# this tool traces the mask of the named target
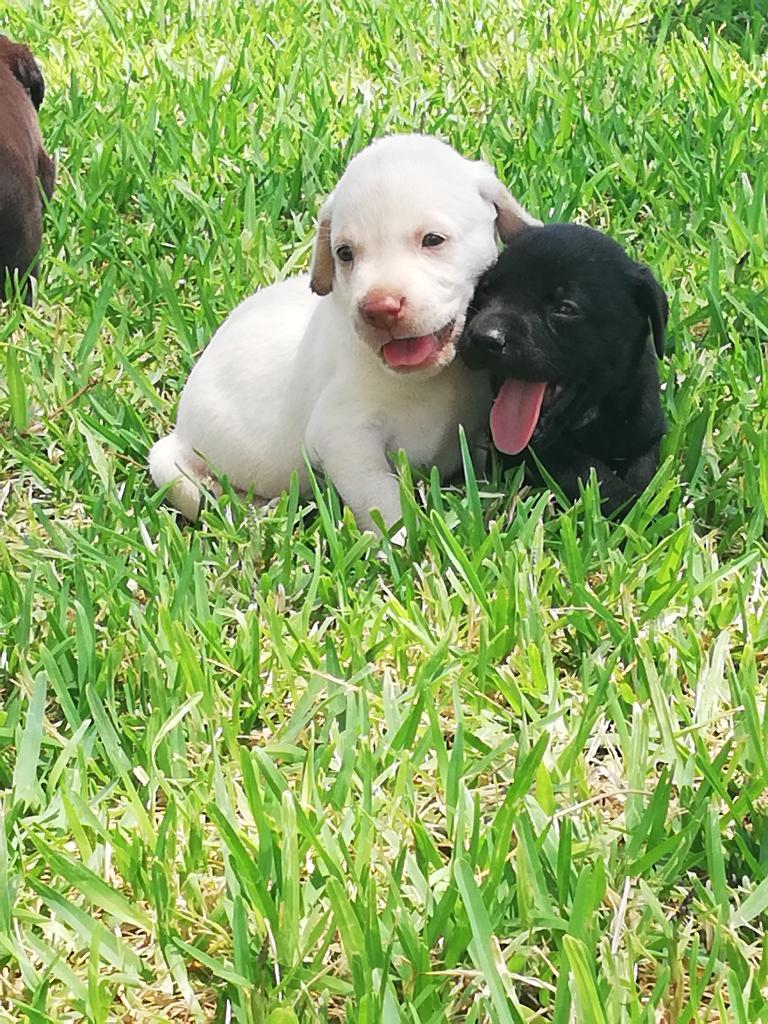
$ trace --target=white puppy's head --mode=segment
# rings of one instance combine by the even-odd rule
[[[311,269],[311,288],[320,295],[332,295],[346,309],[358,336],[366,342],[390,372],[432,375],[451,363],[477,278],[498,256],[497,236],[504,242],[523,226],[540,224],[519,205],[484,162],[469,161],[435,138],[415,134],[379,139],[354,158],[321,210]]]

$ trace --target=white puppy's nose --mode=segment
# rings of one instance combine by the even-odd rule
[[[401,314],[405,303],[405,298],[384,292],[370,292],[360,303],[360,312],[363,319],[372,326],[386,329],[392,327]]]

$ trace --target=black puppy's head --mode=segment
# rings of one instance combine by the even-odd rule
[[[458,350],[470,368],[487,368],[501,385],[491,417],[491,430],[497,449],[515,455],[531,442],[541,444],[551,440],[589,408],[611,394],[618,398],[630,388],[651,332],[658,357],[662,357],[668,308],[665,294],[648,268],[631,260],[617,243],[594,229],[572,224],[554,224],[525,229],[512,238],[496,263],[480,278]]]
[[[45,87],[43,76],[38,65],[29,49],[24,45],[13,42],[5,36],[0,35],[0,62],[5,64],[30,97],[35,109],[39,109],[44,97]]]

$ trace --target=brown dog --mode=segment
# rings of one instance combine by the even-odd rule
[[[36,112],[42,102],[44,94],[44,81],[36,61],[26,46],[12,42],[0,34],[0,300],[5,298],[6,274],[23,276],[28,270],[36,277],[38,270],[36,259],[42,237],[42,201],[38,184],[38,179],[47,197],[53,193],[56,166],[44,150]],[[31,302],[31,289],[28,283],[25,289],[25,301]]]

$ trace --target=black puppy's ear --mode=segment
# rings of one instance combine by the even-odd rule
[[[40,107],[43,101],[45,89],[44,79],[37,63],[28,49],[24,46],[18,45],[11,63],[11,71],[28,93],[36,109]]]
[[[658,282],[649,268],[643,264],[636,264],[636,298],[640,309],[650,322],[653,335],[655,349],[658,357],[663,358],[665,349],[665,332],[668,318],[669,306],[665,292]]]

